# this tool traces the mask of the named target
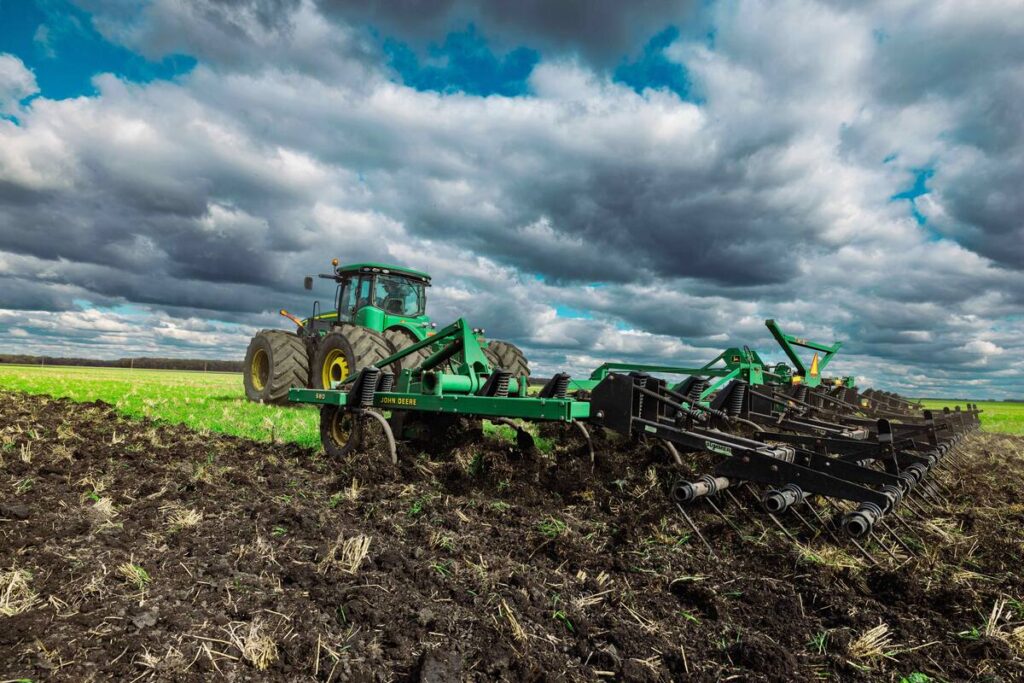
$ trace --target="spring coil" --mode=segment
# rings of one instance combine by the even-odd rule
[[[645,396],[642,392],[637,392],[637,408],[636,415],[643,415],[644,400]],[[644,375],[634,375],[635,386],[641,388],[646,388],[648,376]]]
[[[509,389],[511,374],[502,372],[499,372],[496,382],[497,386],[494,396],[507,397],[509,394]]]
[[[394,386],[395,378],[394,373],[390,372],[384,371],[381,376],[377,390],[380,392],[391,392]]]
[[[709,382],[706,380],[700,379],[691,383],[687,396],[688,401],[692,404],[699,401],[704,390],[709,386]]]
[[[554,391],[554,396],[560,399],[564,399],[567,394],[568,386],[570,377],[567,373],[562,373],[557,376]]]
[[[714,417],[727,422],[729,418],[728,412],[712,408],[705,408],[707,409],[695,410],[697,409],[691,410],[691,414],[697,414],[699,422],[705,422],[708,416]]]
[[[359,388],[359,406],[366,407],[372,406],[380,373],[380,368],[370,367],[364,369],[363,373],[362,381]]]
[[[797,401],[805,402],[807,397],[808,387],[802,384],[798,386],[796,393],[794,397]]]
[[[747,384],[744,382],[737,382],[734,386],[729,397],[727,411],[730,416],[739,416],[742,412],[745,402],[747,391]]]

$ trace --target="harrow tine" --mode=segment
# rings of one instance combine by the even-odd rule
[[[766,513],[768,516],[791,541],[795,544],[799,544],[799,542],[795,536],[785,527],[774,513]]]
[[[898,514],[898,510],[889,517],[899,523],[907,532],[913,534],[915,538],[923,544],[922,540],[911,525]]]
[[[919,485],[914,491],[917,495],[916,501],[920,507],[927,507],[932,509],[940,507],[941,503],[935,499],[929,490],[924,485]]]
[[[879,523],[894,539],[910,556],[915,558],[918,556],[901,537],[889,526],[884,518],[879,520]]]
[[[876,566],[880,566],[880,565],[876,558],[857,541],[857,539],[850,537],[849,539],[857,548],[872,565]]]
[[[705,497],[704,499],[719,516],[734,530],[741,540],[745,541],[746,540],[742,532],[736,524],[724,514],[724,513],[713,501],[710,497]]]
[[[807,519],[800,514],[799,510],[795,507],[791,507],[790,510],[805,527],[814,534],[814,537],[820,536],[821,532],[812,525]]]
[[[739,509],[745,512],[749,512],[745,506],[741,502],[735,494],[729,489],[725,489],[724,492],[733,502]]]
[[[928,511],[923,508],[927,505],[927,501],[920,499],[914,499],[906,498],[902,501],[908,508],[913,511],[918,518],[922,521],[927,521],[930,515]]]
[[[701,533],[697,526],[681,504],[677,502],[676,506],[683,517],[697,536],[707,548],[712,557],[717,558],[717,556],[712,546]]]
[[[868,533],[869,538],[875,542],[875,544],[882,548],[890,557],[894,561],[901,564],[901,561],[892,551],[885,543],[884,545],[873,530]]]
[[[849,536],[848,540],[852,542],[871,564],[875,566],[880,566],[878,560],[858,542],[856,538]],[[824,498],[828,505],[832,508],[834,513],[842,515],[842,511],[834,501],[829,498]]]
[[[923,523],[928,521],[928,516],[924,511],[920,509],[912,499],[906,498],[903,501],[903,508],[907,509],[917,520]]]
[[[946,497],[953,497],[953,492],[937,477],[930,478],[930,482],[938,488],[942,490]]]
[[[833,531],[832,526],[823,519],[814,507],[806,498],[804,502],[811,511],[814,516],[832,539],[832,540],[839,545],[840,541]]]

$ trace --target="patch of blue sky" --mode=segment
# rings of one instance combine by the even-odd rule
[[[694,93],[691,80],[685,66],[668,58],[665,51],[680,37],[680,30],[674,26],[668,26],[649,40],[644,46],[635,60],[623,60],[616,68],[613,75],[614,80],[627,85],[639,93],[646,89],[666,89],[674,93],[682,100],[700,104],[701,99]],[[714,31],[708,33],[708,40],[714,41]]]
[[[562,305],[557,305],[555,308],[557,315],[562,318],[570,318],[592,320],[593,318],[592,314],[584,310]]]
[[[105,39],[93,26],[90,14],[65,0],[0,0],[0,51],[14,54],[33,71],[42,96],[55,99],[95,95],[96,89],[92,82],[94,76],[101,73],[112,73],[123,79],[136,82],[170,79],[188,72],[197,64],[196,59],[186,55],[171,55],[158,62],[150,61],[138,54]]]
[[[481,96],[496,95],[513,97],[530,93],[528,79],[540,58],[540,52],[524,46],[517,47],[502,55],[496,54],[485,37],[471,23],[465,30],[448,33],[443,43],[429,45],[423,58],[408,44],[391,38],[384,39],[383,48],[390,64],[404,84],[417,90],[450,93],[460,92]]]
[[[924,226],[927,222],[927,217],[922,214],[917,206],[916,202],[917,198],[930,192],[927,186],[928,180],[932,178],[935,172],[933,168],[921,168],[919,169],[910,169],[914,174],[914,181],[912,185],[909,189],[896,193],[890,197],[890,201],[896,201],[905,200],[909,201],[911,212],[918,224]]]

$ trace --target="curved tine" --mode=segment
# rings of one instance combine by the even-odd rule
[[[516,439],[517,447],[523,451],[533,451],[536,446],[533,436],[520,425],[511,419],[506,417],[493,417],[489,419],[492,424],[501,424],[513,428],[516,432]]]
[[[574,420],[569,423],[574,426],[581,434],[585,440],[587,447],[590,460],[592,466],[595,462],[595,452],[590,434],[586,427],[581,421]]]
[[[362,413],[372,417],[379,422],[383,428],[388,444],[389,452],[392,464],[397,466],[397,449],[396,444],[392,430],[387,420],[384,416],[372,409],[366,409]]]
[[[665,449],[671,456],[676,464],[680,466],[684,464],[680,455],[674,444],[669,441],[661,440],[661,444]]]

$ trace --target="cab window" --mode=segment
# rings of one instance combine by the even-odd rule
[[[371,303],[372,281],[369,276],[357,278],[353,277],[345,278],[342,282],[339,293],[338,306],[338,315],[340,320],[349,321],[357,310],[363,306]]]
[[[422,314],[424,307],[424,289],[423,285],[407,278],[393,275],[382,274],[377,276],[374,291],[374,305],[388,314],[406,317],[415,317]]]

